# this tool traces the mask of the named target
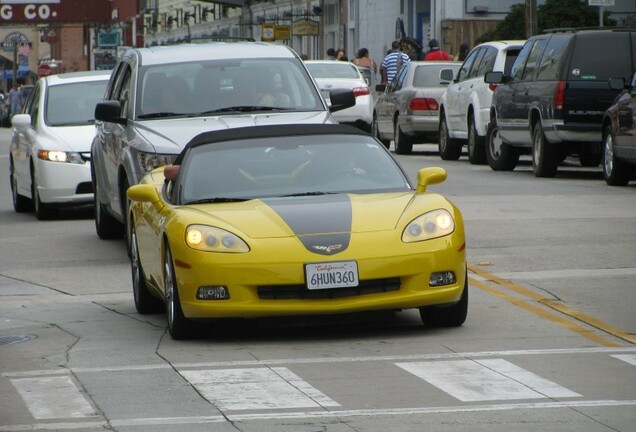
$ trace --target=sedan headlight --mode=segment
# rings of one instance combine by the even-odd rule
[[[176,159],[177,155],[173,154],[161,154],[153,153],[139,152],[137,155],[138,163],[143,172],[146,173],[158,167],[167,165],[171,165]]]
[[[211,226],[199,225],[192,225],[187,227],[185,236],[186,244],[193,249],[205,251],[227,253],[245,253],[250,251],[249,246],[240,238],[234,234],[225,230]]]
[[[455,222],[451,214],[446,209],[438,209],[422,215],[410,222],[406,227],[402,235],[402,241],[407,242],[415,242],[427,240],[445,236],[452,233],[455,229]]]
[[[70,152],[47,150],[38,150],[38,158],[46,161],[66,163],[81,164],[85,163],[80,154],[76,152]]]

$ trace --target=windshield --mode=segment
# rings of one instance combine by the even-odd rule
[[[49,126],[66,126],[85,125],[94,123],[94,114],[96,104],[103,99],[108,81],[106,77],[104,80],[97,81],[81,82],[50,86],[46,98],[46,110],[45,123]]]
[[[365,193],[412,190],[408,181],[397,164],[384,148],[372,138],[361,136],[323,135],[308,135],[303,137],[289,136],[270,138],[261,138],[204,145],[192,148],[183,161],[179,180],[180,202],[184,204],[195,202],[212,202],[280,196],[318,195],[348,192]]]
[[[205,62],[189,62],[149,66],[142,68],[138,82],[136,116],[141,119],[145,119],[174,116],[191,116],[229,114],[248,111],[309,111],[324,110],[324,106],[301,62],[293,57],[288,59],[262,59],[220,60]]]

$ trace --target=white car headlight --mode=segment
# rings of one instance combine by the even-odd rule
[[[415,242],[427,240],[445,236],[452,233],[455,229],[455,222],[451,214],[446,209],[438,209],[419,216],[408,224],[402,234],[402,241],[407,242]]]
[[[38,150],[38,158],[46,161],[66,163],[83,164],[85,163],[80,154],[76,152],[70,152],[47,150]]]
[[[227,253],[245,253],[250,251],[249,246],[240,238],[234,234],[222,229],[210,226],[202,225],[192,225],[187,227],[185,235],[186,244],[190,247],[196,250]]]

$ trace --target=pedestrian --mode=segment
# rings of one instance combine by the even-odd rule
[[[418,41],[413,38],[407,36],[400,39],[401,45],[401,51],[407,54],[412,61],[417,61],[422,59],[422,52],[421,45]]]
[[[353,60],[352,63],[361,68],[367,68],[372,71],[373,71],[373,75],[377,74],[377,65],[375,61],[369,56],[369,52],[367,48],[360,48],[357,52],[356,59]]]
[[[430,49],[424,58],[425,61],[448,60],[453,60],[453,57],[445,51],[441,50],[439,43],[436,39],[431,39],[429,43],[429,47]]]
[[[336,60],[345,61],[349,61],[345,51],[343,48],[338,48],[340,49],[336,50],[336,56],[335,54]]]
[[[381,83],[386,85],[390,84],[393,79],[401,67],[406,63],[410,62],[410,58],[400,50],[401,44],[399,40],[393,41],[391,50],[383,60],[380,67],[381,77]]]
[[[334,48],[329,48],[326,53],[327,55],[327,60],[335,60],[336,58],[336,53]]]
[[[469,52],[469,48],[468,44],[464,42],[465,43],[461,43],[459,48],[459,52],[455,57],[455,61],[464,61],[466,58]]]
[[[19,87],[17,82],[14,82],[13,86],[9,93],[8,99],[10,108],[10,115],[11,117],[19,113],[24,103],[21,92],[20,93]]]

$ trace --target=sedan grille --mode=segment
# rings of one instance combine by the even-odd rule
[[[329,289],[309,290],[304,284],[292,285],[272,285],[258,286],[257,290],[259,298],[265,300],[314,299],[324,299],[359,296],[400,290],[400,278],[391,278],[360,281],[358,287],[333,288]]]

